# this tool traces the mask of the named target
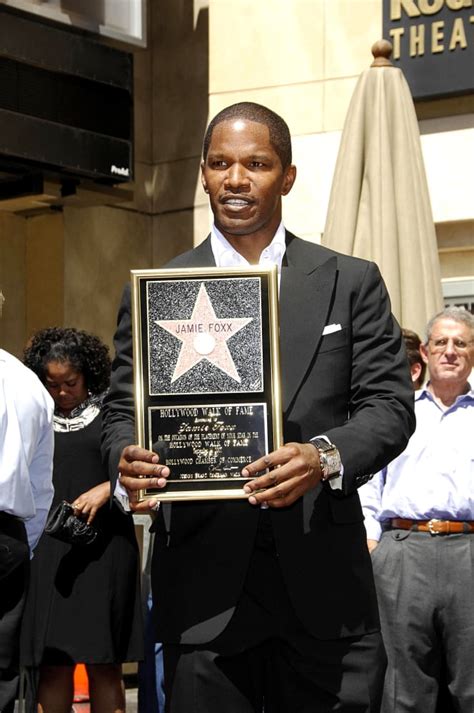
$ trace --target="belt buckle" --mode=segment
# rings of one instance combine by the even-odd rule
[[[432,536],[440,535],[443,533],[439,530],[435,529],[437,524],[438,523],[442,522],[440,519],[434,518],[432,519],[431,519],[427,522],[427,526],[429,531]]]

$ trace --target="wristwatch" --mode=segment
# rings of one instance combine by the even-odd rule
[[[322,475],[321,480],[324,481],[329,480],[339,475],[341,468],[341,460],[339,452],[336,446],[323,438],[317,437],[309,440],[316,448],[318,450]]]

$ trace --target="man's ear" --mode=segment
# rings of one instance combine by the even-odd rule
[[[285,171],[281,193],[282,197],[283,196],[287,195],[291,190],[296,179],[297,170],[295,165],[289,165]]]
[[[205,165],[204,161],[201,161],[200,167],[201,169],[201,181],[203,188],[206,193],[208,193],[208,189],[206,180],[204,175],[204,171]]]
[[[412,364],[410,368],[412,381],[415,384],[418,380],[420,376],[422,369],[422,365],[418,362],[416,362]]]
[[[427,345],[423,344],[421,344],[420,347],[420,353],[424,363],[427,364],[428,364],[428,356]]]

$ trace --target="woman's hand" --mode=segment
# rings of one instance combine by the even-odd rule
[[[91,524],[95,517],[98,510],[107,502],[110,497],[110,482],[106,481],[83,493],[75,499],[72,505],[76,515],[87,521],[88,524]]]

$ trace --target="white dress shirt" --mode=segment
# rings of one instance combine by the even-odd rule
[[[360,496],[363,508],[368,539],[380,540],[384,523],[393,518],[402,518],[420,520],[440,519],[457,520],[474,520],[474,390],[459,396],[448,409],[443,410],[428,390],[425,388],[415,393],[416,429],[403,453],[359,489]]]
[[[213,223],[211,230],[211,249],[215,260],[216,266],[221,268],[247,266],[250,264],[240,253],[236,251],[217,228]],[[280,276],[283,257],[286,250],[286,238],[285,229],[283,223],[281,222],[270,244],[261,253],[258,264],[261,266],[276,265]]]
[[[17,359],[0,348],[0,511],[17,517],[25,521],[30,553],[34,549],[42,533],[53,497],[52,473],[54,446],[54,437],[52,421],[54,405],[52,399],[35,374]]]

